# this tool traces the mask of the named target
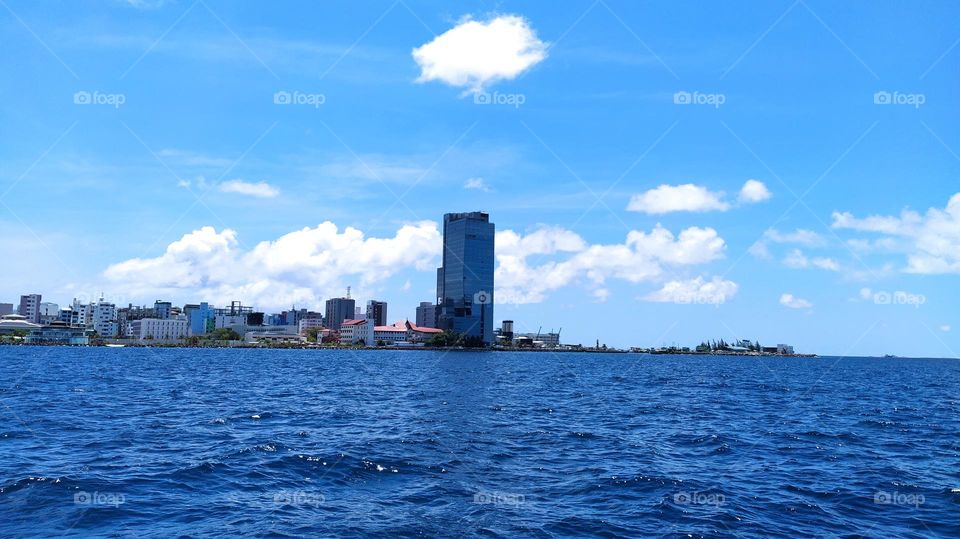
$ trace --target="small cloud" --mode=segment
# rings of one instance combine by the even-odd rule
[[[840,266],[836,261],[830,258],[822,257],[817,257],[809,260],[800,249],[792,249],[783,260],[784,265],[793,269],[803,269],[813,267],[829,271],[840,271]]]
[[[952,328],[951,327],[950,325],[942,325],[938,328],[943,332],[950,332]]]
[[[218,186],[219,191],[226,193],[232,193],[262,198],[272,198],[278,196],[280,192],[278,189],[265,182],[252,183],[241,180],[230,180],[222,183]]]
[[[408,278],[402,287],[402,290],[405,291],[405,292],[410,290],[412,286],[412,284],[410,280]]]
[[[873,291],[869,288],[864,287],[859,290],[859,295],[862,300],[872,300],[874,296]]]
[[[179,179],[177,186],[181,188],[189,189],[194,186],[198,189],[203,190],[207,190],[208,184],[204,176],[200,175],[193,180],[185,179]]]
[[[633,196],[627,207],[627,211],[641,212],[649,214],[661,214],[685,211],[691,212],[724,211],[729,209],[730,205],[722,200],[722,193],[712,192],[704,187],[692,184],[672,185],[664,184],[655,188]]]
[[[543,60],[546,56],[547,44],[540,40],[526,19],[516,15],[500,15],[486,21],[479,21],[468,18],[463,19],[454,27],[427,43],[413,50],[412,55],[422,72],[416,82],[440,81],[452,86],[467,88],[467,92],[482,92],[486,86],[500,80],[511,80]]]
[[[610,295],[610,291],[605,288],[600,288],[593,291],[592,293],[596,303],[605,303],[608,299]]]
[[[743,185],[739,193],[739,200],[744,203],[756,203],[768,200],[772,197],[772,194],[763,182],[753,179],[749,179]]]
[[[813,304],[807,300],[796,297],[789,293],[783,293],[780,298],[780,304],[789,308],[796,309],[805,309],[812,308]]]
[[[480,190],[486,192],[491,192],[492,190],[483,178],[478,177],[474,178],[467,179],[464,185],[464,188],[469,189]]]

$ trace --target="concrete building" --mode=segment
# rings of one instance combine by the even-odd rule
[[[304,318],[299,321],[297,327],[299,335],[305,335],[306,330],[313,328],[318,328],[318,329],[323,327],[323,322],[322,318],[318,317],[319,318]]]
[[[171,318],[171,313],[173,308],[171,302],[167,301],[163,301],[157,300],[154,306],[154,316],[158,319],[167,319]]]
[[[41,327],[40,325],[30,322],[25,316],[17,314],[11,314],[0,317],[0,334],[9,334],[17,332],[27,332],[32,331]]]
[[[439,311],[437,328],[463,335],[481,338],[485,344],[493,344],[494,286],[494,247],[495,225],[489,221],[489,215],[481,212],[444,214],[442,266],[437,270],[437,304]]]
[[[419,306],[416,309],[416,325],[420,327],[433,328],[437,328],[437,322],[438,310],[436,305],[430,302],[421,302]]]
[[[128,323],[127,335],[135,339],[142,340],[172,340],[181,339],[188,336],[189,332],[189,324],[186,318],[181,318],[160,319],[156,318],[146,318],[132,321]]]
[[[260,343],[274,343],[297,344],[303,341],[293,325],[277,325],[275,326],[264,326],[248,327],[244,335],[244,341],[251,344]]]
[[[40,324],[46,325],[59,320],[60,308],[58,304],[50,302],[42,302],[40,305]]]
[[[338,329],[345,320],[351,320],[355,318],[356,308],[355,300],[349,297],[333,298],[327,300],[325,306],[325,313],[324,320],[328,328]]]
[[[32,330],[29,335],[25,338],[25,342],[29,344],[57,345],[76,346],[84,346],[89,345],[89,338],[87,334],[87,330],[83,328],[73,328],[61,321],[55,321],[49,325]]]
[[[368,346],[373,346],[373,325],[369,319],[350,319],[344,321],[340,327],[340,336],[339,343],[348,345],[361,344]]]
[[[115,337],[119,335],[116,312],[116,308],[113,303],[105,302],[102,297],[99,302],[91,306],[92,308],[92,322],[93,328],[100,337],[109,338]]]
[[[373,345],[383,343],[387,345],[406,344],[421,344],[427,341],[435,335],[443,331],[436,328],[428,328],[420,327],[407,321],[402,321],[389,326],[377,326],[373,328]]]
[[[206,302],[202,302],[198,304],[185,305],[184,310],[188,320],[190,329],[190,336],[196,336],[203,335],[214,328],[215,324],[215,311],[213,307]]]
[[[11,303],[0,303],[0,316],[6,316],[4,315],[14,314],[14,305]]]
[[[367,303],[365,318],[374,320],[374,326],[379,326],[386,325],[387,315],[387,303],[383,301],[373,300],[369,300]]]
[[[41,294],[28,294],[21,296],[18,308],[18,314],[26,318],[29,323],[40,324],[40,314]]]

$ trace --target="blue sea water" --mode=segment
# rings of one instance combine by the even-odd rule
[[[0,355],[0,537],[24,536],[531,537],[960,537],[960,361],[931,359],[714,357],[576,354],[377,351],[5,348]]]

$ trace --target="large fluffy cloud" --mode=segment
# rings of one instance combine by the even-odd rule
[[[524,18],[514,15],[501,15],[486,21],[465,19],[451,29],[413,51],[413,57],[421,69],[420,82],[439,80],[452,86],[463,87],[475,92],[482,92],[484,87],[497,81],[512,79],[546,58],[547,45],[538,38],[535,32]]]
[[[435,271],[443,243],[437,223],[426,221],[402,226],[393,237],[366,237],[362,231],[349,227],[342,230],[330,222],[288,233],[273,241],[264,241],[249,249],[242,248],[235,231],[203,227],[170,244],[161,255],[151,258],[135,258],[109,266],[104,273],[113,291],[145,301],[157,298],[211,302],[220,306],[234,299],[267,311],[297,306],[318,306],[322,299],[342,294],[346,285],[353,285],[361,297],[393,277],[409,270]],[[551,292],[572,285],[582,286],[600,302],[610,295],[604,283],[612,279],[633,283],[649,282],[663,284],[665,293],[674,292],[676,302],[679,292],[690,292],[690,303],[721,303],[736,293],[736,284],[718,279],[681,281],[683,269],[705,264],[722,257],[726,247],[724,240],[711,228],[690,227],[675,234],[659,225],[648,232],[631,230],[621,244],[590,244],[570,229],[545,226],[523,235],[508,229],[496,233],[496,291],[498,303],[513,304],[536,303],[545,300]],[[661,302],[655,294],[646,299]]]
[[[249,251],[240,248],[235,231],[227,229],[219,232],[212,227],[203,227],[170,244],[162,255],[154,258],[138,258],[112,265],[105,270],[105,277],[131,297],[186,297],[194,301],[206,300],[221,305],[236,299],[263,309],[282,309],[294,304],[316,306],[322,298],[343,294],[343,287],[351,284],[366,287],[375,285],[405,269],[434,270],[442,239],[435,222],[422,222],[402,226],[392,238],[367,237],[359,230],[349,227],[341,231],[331,221],[315,226],[286,234],[275,240],[262,242]]]
[[[501,303],[535,303],[543,301],[550,292],[578,282],[593,288],[595,292],[602,289],[608,279],[617,279],[633,283],[664,280],[670,269],[704,264],[722,257],[725,249],[725,242],[714,229],[693,227],[682,230],[677,236],[658,224],[651,232],[629,231],[624,243],[608,245],[600,244],[590,245],[574,232],[560,228],[543,228],[525,236],[509,231],[497,233],[497,252],[498,266],[496,271],[497,301]]]
[[[933,274],[960,273],[960,193],[956,193],[949,200],[945,209],[931,208],[924,214],[909,210],[903,210],[899,216],[871,216],[859,218],[848,212],[834,212],[832,226],[837,229],[844,229],[875,234],[881,236],[872,244],[861,239],[855,239],[857,247],[862,249],[873,245],[882,246],[883,250],[905,253],[907,258],[903,271],[910,273]]]
[[[739,288],[736,283],[715,276],[712,280],[707,281],[700,277],[688,280],[675,280],[665,283],[662,288],[643,297],[646,301],[670,303],[713,304],[721,304],[734,296]]]

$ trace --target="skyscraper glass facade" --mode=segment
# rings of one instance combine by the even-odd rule
[[[479,212],[446,214],[444,218],[442,267],[438,269],[437,302],[439,311],[438,324],[440,329],[470,336],[481,337],[486,344],[493,344],[494,284],[494,247],[495,225],[489,221],[488,214]]]

